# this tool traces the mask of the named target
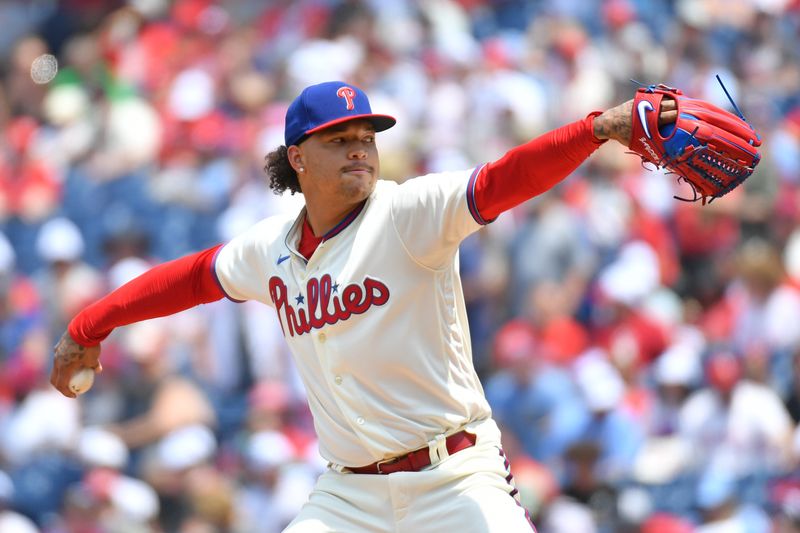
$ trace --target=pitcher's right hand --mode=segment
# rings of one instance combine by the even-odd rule
[[[72,377],[75,373],[84,368],[91,368],[97,373],[102,372],[102,366],[99,360],[101,349],[100,345],[87,347],[79,344],[73,340],[68,331],[65,331],[55,348],[54,360],[50,378],[51,384],[64,395],[71,398],[75,398],[76,394],[70,390],[69,384]]]

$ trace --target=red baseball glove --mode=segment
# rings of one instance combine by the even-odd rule
[[[760,136],[744,118],[732,100],[738,116],[708,102],[687,97],[678,89],[659,84],[641,88],[637,92],[634,99],[630,149],[644,160],[667,169],[691,185],[695,197],[688,199],[675,197],[680,200],[709,202],[730,192],[751,175],[761,158],[757,148],[761,145]],[[678,116],[676,123],[658,126],[661,103],[666,97],[676,101]]]

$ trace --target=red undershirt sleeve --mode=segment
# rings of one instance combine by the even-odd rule
[[[475,205],[479,215],[476,219],[488,222],[494,219],[500,214],[531,198],[548,190],[571,173],[605,141],[596,138],[593,134],[593,119],[601,112],[593,112],[585,118],[544,134],[523,145],[513,148],[497,161],[484,165],[476,175],[473,192]]]
[[[68,325],[68,332],[77,343],[86,346],[97,345],[109,335],[114,328],[143,320],[170,315],[197,305],[222,299],[225,295],[214,271],[214,260],[222,244],[206,250],[156,266],[82,310]]]

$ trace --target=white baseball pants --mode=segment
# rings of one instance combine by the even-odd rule
[[[399,472],[387,475],[354,474],[330,469],[321,475],[306,504],[283,533],[536,533],[525,509],[520,506],[507,461],[500,447],[499,431],[491,419],[474,427],[477,438],[475,446],[458,452],[433,467],[417,472]]]

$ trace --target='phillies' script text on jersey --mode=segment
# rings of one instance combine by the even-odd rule
[[[362,314],[374,305],[379,306],[389,301],[390,293],[388,288],[384,283],[365,276],[362,286],[354,283],[347,285],[338,295],[338,285],[333,285],[330,275],[326,274],[319,279],[309,278],[306,288],[306,298],[300,298],[298,304],[307,298],[307,310],[302,308],[297,310],[290,304],[287,286],[279,276],[272,276],[269,281],[269,293],[277,311],[284,335],[298,335],[346,320],[353,314]]]

